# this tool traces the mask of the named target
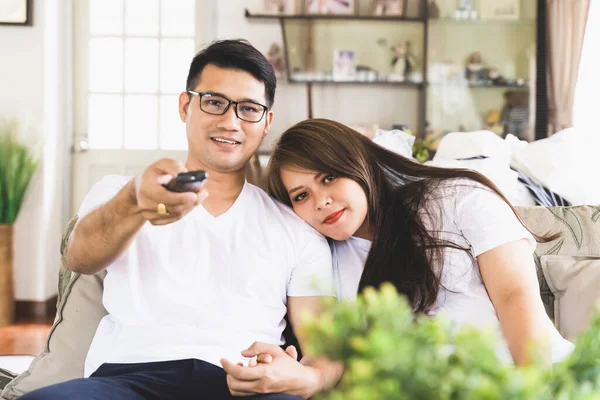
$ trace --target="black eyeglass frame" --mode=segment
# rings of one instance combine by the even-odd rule
[[[269,107],[259,103],[252,101],[248,100],[240,101],[234,101],[229,99],[224,96],[210,92],[198,92],[190,90],[186,90],[186,92],[192,95],[198,96],[200,101],[199,102],[200,110],[210,115],[224,115],[230,108],[231,104],[235,104],[234,111],[237,118],[243,121],[251,123],[257,123],[261,122],[265,114],[269,111]],[[238,105],[241,103],[249,103],[257,105],[263,107],[263,113],[257,121],[250,121],[240,117],[238,113]],[[202,108],[202,98],[207,95],[218,97],[225,99],[228,103],[223,112],[219,113],[208,112]]]

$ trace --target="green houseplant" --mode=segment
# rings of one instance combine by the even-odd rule
[[[31,147],[22,142],[19,137],[19,126],[16,121],[0,122],[0,326],[12,323],[14,316],[13,259],[13,226],[23,202],[26,191],[38,164],[38,160]]]
[[[304,332],[309,341],[309,351],[345,362],[346,370],[343,379],[333,391],[323,394],[318,398],[332,400],[388,400],[404,399],[449,400],[511,399],[528,400],[600,400],[600,314],[597,315],[589,331],[580,337],[575,351],[570,358],[549,370],[538,365],[516,368],[501,364],[496,357],[493,335],[467,327],[456,329],[442,319],[434,319],[421,316],[415,318],[407,301],[397,293],[391,284],[384,284],[379,292],[369,287],[355,304],[343,303],[335,304],[317,319],[307,323]]]

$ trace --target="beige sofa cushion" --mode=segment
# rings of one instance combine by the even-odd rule
[[[539,234],[559,232],[562,236],[548,243],[540,243],[537,247],[534,259],[536,263],[541,295],[548,315],[554,320],[554,305],[555,297],[544,276],[542,269],[540,257],[547,255],[587,256],[600,257],[600,206],[575,206],[571,207],[516,207],[518,213],[529,229]]]
[[[5,386],[15,378],[16,374],[10,371],[0,368],[0,387],[4,387]]]
[[[555,297],[554,306],[555,323],[560,333],[566,338],[572,340],[588,328],[597,302],[600,297],[600,257],[546,255],[541,257],[542,269],[548,285]]]
[[[103,282],[105,271],[92,276],[81,275],[70,272],[64,259],[67,240],[78,218],[74,218],[67,227],[61,247],[61,253],[63,257],[63,265],[60,272],[59,293],[56,318],[48,336],[44,350],[33,360],[29,368],[7,384],[2,393],[2,397],[11,400],[38,388],[83,376],[83,367],[85,358],[99,322],[107,313],[102,304]]]

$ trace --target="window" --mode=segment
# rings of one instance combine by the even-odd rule
[[[189,64],[195,52],[195,0],[89,0],[88,49],[88,92],[87,101],[89,146],[93,149],[149,149],[186,150],[185,125],[181,123],[178,113],[178,95],[185,87]]]
[[[581,129],[582,133],[598,135],[597,100],[599,95],[598,90],[600,87],[600,54],[597,50],[600,46],[600,4],[595,1],[591,1],[586,28],[577,84],[575,94],[573,116],[574,122],[574,126]]]

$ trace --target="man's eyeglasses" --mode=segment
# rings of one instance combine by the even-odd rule
[[[230,100],[220,95],[217,95],[209,92],[201,93],[189,90],[188,89],[187,93],[198,96],[200,101],[200,109],[207,114],[216,115],[222,115],[226,113],[231,105],[233,104],[235,113],[238,119],[248,122],[256,123],[261,121],[266,112],[269,108],[261,104],[250,101],[242,101],[238,102]]]

